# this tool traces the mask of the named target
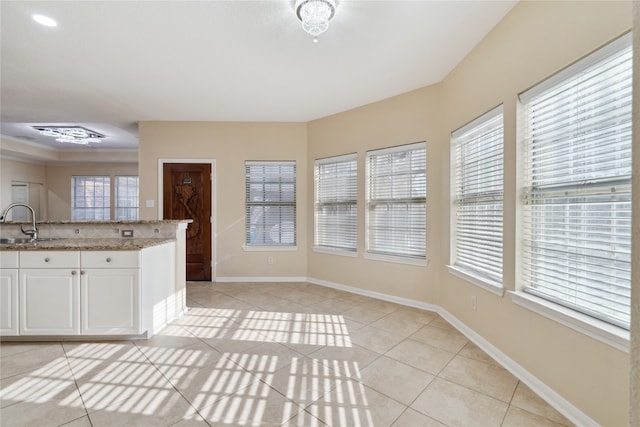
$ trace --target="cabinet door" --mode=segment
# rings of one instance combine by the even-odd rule
[[[17,336],[19,331],[18,326],[18,269],[0,269],[0,335],[7,336]]]
[[[19,305],[20,327],[20,335],[78,335],[80,331],[79,301],[80,285],[78,269],[21,269],[19,282],[20,296]]]
[[[82,301],[81,305],[82,321],[82,334],[89,335],[140,334],[140,300],[139,269],[84,269],[82,276]]]

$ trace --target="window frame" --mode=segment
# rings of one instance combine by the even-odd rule
[[[84,222],[97,221],[111,221],[111,176],[107,175],[72,175],[71,180],[71,219],[74,221]],[[106,193],[103,188],[101,200],[107,202],[107,206],[93,207],[87,207],[77,206],[77,202],[80,198],[76,195],[78,187],[77,179],[91,179],[95,186],[96,178],[101,178],[103,187],[106,183],[107,189]],[[82,209],[86,212],[94,212],[91,218],[87,218],[83,215],[84,218],[78,218],[77,211]],[[95,213],[96,213],[98,209],[102,210],[103,215],[100,217],[96,217]],[[88,199],[86,192],[84,199]],[[95,197],[95,191],[94,193],[91,198]],[[104,214],[106,211],[106,218]]]
[[[357,153],[347,154],[319,159],[315,159],[314,168],[314,247],[315,251],[351,256],[357,256],[358,246],[358,158]],[[327,208],[336,212],[334,216],[340,226],[333,230],[328,230],[320,220],[322,216],[321,208]],[[325,185],[337,189],[334,197],[329,196],[322,190]],[[320,169],[335,169],[333,176],[327,177]],[[341,208],[352,213],[340,212]],[[338,195],[338,189],[342,190],[342,194]],[[319,242],[322,235],[324,242]],[[330,181],[325,184],[325,179]]]
[[[245,171],[245,235],[243,249],[246,251],[296,251],[298,239],[297,220],[297,162],[294,160],[287,160],[283,161],[245,161],[244,165]],[[262,208],[265,212],[271,208],[288,208],[292,209],[293,239],[292,243],[269,244],[252,242],[252,214],[253,208]],[[258,184],[262,182],[263,187],[269,184],[279,186],[278,194],[281,198],[283,194],[282,187],[285,184],[293,184],[292,192],[293,200],[285,201],[251,200],[251,184]],[[276,167],[280,168],[287,167],[293,167],[293,173],[289,174],[281,172],[272,175],[277,176],[279,180],[270,182],[266,180],[267,173],[265,168],[262,180],[252,181],[252,177],[255,178],[261,174],[250,174],[250,168],[255,166],[260,167]],[[263,189],[263,199],[266,199],[266,189]],[[286,182],[287,175],[292,182]],[[278,217],[282,215],[280,210]],[[282,221],[279,224],[282,229]]]
[[[476,118],[451,134],[451,202],[450,264],[446,267],[453,274],[500,296],[504,293],[503,279],[504,275],[503,249],[504,231],[504,108],[502,104]],[[464,223],[466,229],[470,221],[461,216],[465,207],[473,211],[476,206],[480,213],[476,216],[487,221],[478,225],[478,229],[462,232],[459,226]],[[489,249],[485,265],[493,267],[485,269],[473,265],[472,256],[465,255],[465,251],[481,249],[483,245]],[[498,164],[485,165],[480,162],[478,152],[486,153],[488,149],[495,154]],[[499,204],[499,214],[482,215],[482,206],[492,206],[495,210]],[[479,191],[479,186],[493,185],[492,191]],[[468,163],[464,161],[467,156],[473,165],[467,168]],[[487,222],[500,222],[493,227]],[[500,233],[497,237],[492,237],[490,233]],[[466,191],[467,181],[471,189]],[[494,182],[487,182],[485,176]]]
[[[120,221],[135,221],[139,219],[140,204],[139,203],[139,175],[116,175],[114,178],[115,204],[114,209],[114,214],[115,220]],[[135,186],[136,190],[136,195],[135,199],[136,205],[134,206],[120,206],[119,203],[121,201],[120,194],[120,186],[119,182],[121,178],[135,178],[136,180]],[[128,216],[125,218],[121,218],[119,215],[119,209],[129,209],[127,210],[135,209],[135,218],[129,218]]]
[[[423,266],[428,265],[427,254],[427,196],[428,192],[427,171],[427,145],[425,141],[367,151],[365,158],[366,169],[365,174],[365,250],[364,257],[369,259]],[[403,253],[396,250],[393,246],[394,242],[384,250],[372,248],[374,239],[384,240],[374,234],[376,229],[381,229],[371,223],[376,221],[372,216],[372,212],[378,205],[389,208],[407,206],[411,206],[421,208],[421,213],[404,216],[405,219],[422,215],[424,224],[412,226],[410,220],[406,222],[406,227],[397,231],[389,230],[390,240],[403,239],[399,234],[405,233],[407,239],[422,240],[420,244],[421,253],[417,254]],[[409,173],[403,170],[389,170],[386,174],[372,172],[376,157],[402,155],[403,153],[424,158],[424,164],[415,174],[411,172],[411,162],[409,168]],[[385,175],[391,182],[402,175],[408,176],[409,184],[405,189],[411,193],[414,188],[413,179],[425,181],[422,185],[416,184],[415,188],[422,187],[425,191],[417,196],[404,197],[389,195],[389,197],[381,197],[374,193],[381,192],[382,184],[379,179]],[[390,159],[391,164],[395,161]],[[395,188],[392,183],[391,188]],[[388,222],[398,222],[389,220]]]
[[[516,291],[512,293],[512,298],[515,303],[539,313],[618,348],[628,351],[628,331],[625,326],[611,319],[606,319],[600,314],[591,313],[584,309],[550,297],[532,289],[525,277],[526,269],[523,265],[517,272],[518,284]],[[520,94],[519,114],[521,117],[519,137],[522,139],[524,175],[522,194],[522,199],[519,207],[523,224],[520,228],[522,248],[519,257],[519,266],[528,260],[526,253],[528,247],[526,240],[531,233],[524,225],[528,217],[532,198],[536,194],[541,194],[539,190],[532,190],[531,171],[527,176],[528,161],[530,142],[527,134],[526,119],[526,105],[534,98],[550,91],[570,79],[584,72],[589,68],[625,49],[631,45],[631,34],[626,34],[588,55],[573,64],[528,90]],[[581,190],[589,197],[589,187],[595,189],[594,185],[608,185],[605,178],[602,182],[596,179],[592,182],[584,181],[583,189],[575,184],[565,186],[567,193],[566,198],[570,197],[571,192]],[[615,187],[621,183],[609,183]],[[626,179],[630,185],[631,179]],[[623,183],[621,188],[627,184]]]

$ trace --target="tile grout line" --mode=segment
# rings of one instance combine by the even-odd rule
[[[139,345],[134,341],[133,343],[134,345],[142,355],[153,367],[171,386],[174,390],[176,392],[188,403],[190,408],[201,417],[208,426],[213,427],[202,415],[198,409],[194,407],[192,403],[181,391],[177,389],[175,385],[163,372],[159,370],[157,365],[151,360],[149,358]],[[170,427],[182,421],[183,420],[178,420],[168,426]],[[190,331],[185,331],[188,333]]]
[[[62,342],[59,342],[60,347],[61,346],[69,371],[71,374],[77,392],[80,398],[87,418],[91,427],[93,427],[93,423],[87,408],[83,395],[80,390],[75,373],[73,369],[69,360],[69,356]],[[75,420],[72,420],[66,423],[67,424],[70,422]],[[81,416],[76,419],[82,418]]]

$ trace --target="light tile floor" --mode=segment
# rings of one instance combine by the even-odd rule
[[[189,282],[186,296],[190,312],[149,340],[109,342],[2,343],[0,347],[0,426],[278,426],[415,427],[446,426],[559,426],[571,423],[436,314],[327,288],[303,283],[250,283],[218,284]]]

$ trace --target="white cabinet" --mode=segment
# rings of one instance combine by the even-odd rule
[[[82,316],[81,329],[83,334],[92,335],[113,335],[118,334],[131,335],[140,334],[141,319],[140,300],[140,276],[139,263],[140,251],[102,251],[90,252],[86,251],[81,253],[82,269],[81,292],[81,312]]]
[[[80,335],[80,257],[78,251],[20,251],[19,256],[20,269],[19,274],[19,335]]]
[[[2,267],[0,270],[0,335],[7,336],[13,336],[18,335],[19,330],[18,325],[18,269],[19,264],[18,259],[18,252],[12,251],[2,251],[0,254],[0,264]]]
[[[181,313],[177,310],[175,282],[175,244],[171,242],[139,250],[119,251],[51,250],[0,251],[0,336],[67,336],[74,335],[97,336],[137,336],[145,334],[149,337]]]
[[[77,269],[20,269],[20,335],[80,335],[79,308],[79,277]]]

